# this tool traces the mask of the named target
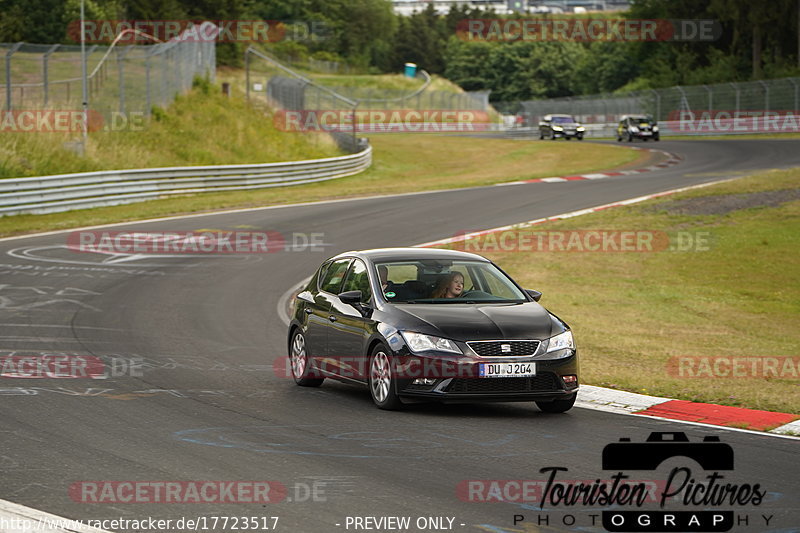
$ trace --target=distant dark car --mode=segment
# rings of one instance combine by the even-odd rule
[[[631,143],[635,139],[640,139],[644,141],[651,139],[658,141],[660,140],[659,129],[656,122],[650,117],[644,116],[623,116],[619,123],[617,130],[617,141],[620,142],[624,139]]]
[[[539,129],[540,139],[547,137],[553,140],[562,137],[568,141],[572,138],[583,139],[585,128],[570,115],[566,115],[550,114],[543,117],[539,124]]]
[[[578,360],[570,328],[538,303],[541,293],[523,289],[493,263],[478,255],[452,250],[395,248],[348,252],[326,260],[295,299],[289,330],[288,343],[292,376],[299,386],[320,386],[326,377],[368,386],[375,404],[381,409],[395,409],[410,401],[472,402],[493,401],[533,401],[545,412],[565,412],[573,406],[578,388]],[[442,286],[461,283],[459,296],[436,297]]]

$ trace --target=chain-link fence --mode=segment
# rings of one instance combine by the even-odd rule
[[[800,132],[800,92],[800,77],[779,79],[692,86],[678,86],[670,88],[636,91],[620,94],[593,95],[525,101],[514,106],[506,105],[506,112],[517,114],[516,126],[534,128],[545,114],[568,114],[588,125],[609,125],[608,130],[626,115],[648,116],[665,125],[671,133],[692,134],[754,133],[771,132]],[[602,127],[593,130],[603,133]]]
[[[423,70],[417,70],[414,82],[407,78],[409,89],[366,86],[324,86],[258,50],[250,47],[246,53],[246,79],[248,99],[265,102],[274,110],[279,127],[292,131],[331,133],[341,148],[348,150],[358,149],[358,139],[360,135],[384,132],[449,132],[488,129],[493,118],[489,111],[488,91],[471,93],[432,89],[433,79]]]
[[[190,88],[196,76],[215,78],[215,42],[197,39],[195,32],[192,38],[179,37],[164,43],[142,45],[86,46],[89,107],[91,114],[102,114],[106,127],[118,124],[136,114],[145,117],[150,115],[153,106],[167,106],[177,94]],[[81,47],[77,45],[47,45],[20,43],[11,44],[3,43],[0,48],[4,63],[0,78],[0,95],[5,111],[40,110],[82,110],[82,74]]]

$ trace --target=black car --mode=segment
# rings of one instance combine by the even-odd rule
[[[620,142],[624,139],[631,143],[635,139],[641,139],[645,141],[652,138],[655,142],[660,140],[659,129],[656,122],[651,117],[643,116],[623,116],[618,125],[617,130],[617,141]]]
[[[547,137],[552,140],[561,137],[569,141],[572,137],[582,140],[586,129],[570,115],[548,114],[543,117],[539,124],[539,128],[540,140]]]
[[[393,248],[347,252],[326,260],[294,300],[288,335],[288,345],[292,376],[298,385],[317,387],[327,378],[368,385],[375,404],[381,409],[394,409],[413,401],[468,402],[485,401],[533,401],[545,412],[567,412],[574,404],[578,388],[578,358],[570,327],[539,304],[540,292],[523,289],[497,266],[479,255],[451,250],[408,248]]]

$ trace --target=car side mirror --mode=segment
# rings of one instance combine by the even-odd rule
[[[362,299],[362,292],[359,290],[349,291],[343,292],[338,295],[339,299],[345,304],[354,305],[360,304]]]
[[[534,301],[538,302],[540,299],[542,295],[543,294],[539,291],[534,290],[530,289],[526,289],[525,291]]]

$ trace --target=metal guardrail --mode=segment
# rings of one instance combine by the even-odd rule
[[[78,209],[131,203],[181,194],[222,191],[242,190],[300,184],[333,179],[356,174],[368,168],[372,161],[372,147],[365,143],[360,152],[350,155],[313,160],[258,164],[158,168],[104,171],[0,180],[0,216],[20,214],[44,214]]]

